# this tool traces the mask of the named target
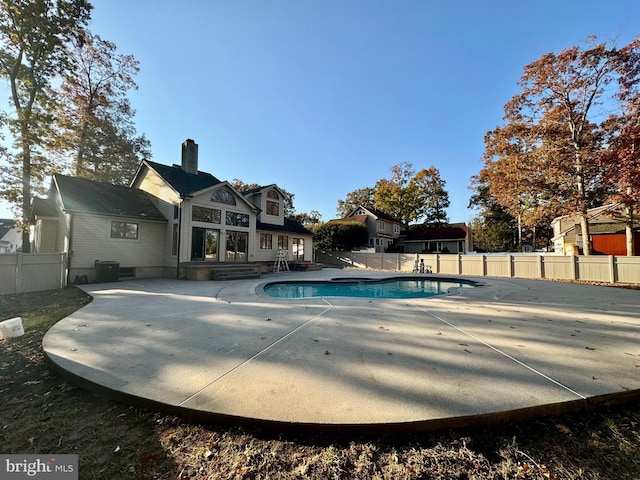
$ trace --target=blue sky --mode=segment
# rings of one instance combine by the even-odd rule
[[[133,54],[140,62],[139,90],[130,95],[136,114],[137,129],[151,140],[154,161],[167,164],[180,163],[180,144],[189,137],[199,144],[200,168],[223,180],[242,179],[245,183],[277,184],[295,195],[294,204],[298,212],[319,211],[325,221],[335,217],[337,202],[355,189],[374,185],[379,178],[390,178],[392,165],[410,161],[416,170],[436,166],[445,180],[451,203],[448,213],[451,222],[468,221],[476,212],[468,209],[470,177],[480,170],[484,133],[501,123],[504,105],[516,92],[524,66],[550,51],[558,52],[594,34],[602,41],[614,41],[621,47],[640,33],[640,3],[636,0],[467,1],[367,0],[182,0],[95,0],[91,30],[116,44],[120,52]],[[0,204],[0,217],[10,216],[6,204]]]

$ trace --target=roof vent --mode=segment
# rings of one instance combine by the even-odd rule
[[[187,173],[198,174],[198,145],[191,139],[187,139],[182,145],[182,167]]]

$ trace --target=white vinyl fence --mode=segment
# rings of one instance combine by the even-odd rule
[[[612,256],[578,256],[519,254],[484,255],[438,254],[378,253],[352,252],[316,252],[316,261],[324,264],[345,267],[368,268],[383,270],[409,272],[413,271],[416,260],[423,260],[433,273],[459,275],[501,277],[512,277],[537,279],[580,280],[615,283],[640,283],[640,257]]]
[[[43,254],[6,254],[0,255],[0,294],[11,294],[40,291],[63,288],[66,284],[66,254],[61,253]]]

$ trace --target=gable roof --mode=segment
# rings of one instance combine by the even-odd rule
[[[301,223],[297,221],[285,218],[284,221],[284,225],[277,225],[268,223],[264,223],[259,221],[256,222],[256,229],[261,230],[278,232],[295,233],[303,235],[309,235],[313,236],[314,234],[309,230]]]
[[[208,173],[200,171],[196,174],[186,172],[182,167],[177,165],[169,166],[150,161],[144,161],[143,163],[160,175],[169,185],[181,195],[190,195],[202,190],[209,188],[218,184],[222,183],[219,179]]]
[[[364,224],[366,225],[367,219],[370,217],[367,215],[355,215],[353,216],[346,217],[338,221],[347,221]],[[332,220],[330,221],[334,221],[336,220]]]
[[[359,217],[358,215],[354,215],[359,209],[363,209],[369,212],[379,219],[400,224],[403,222],[399,220],[384,212],[369,206],[361,205],[351,211],[344,217],[345,219],[349,218],[350,219],[355,217]]]
[[[32,205],[31,217],[33,218],[34,215],[37,215],[41,217],[56,217],[58,214],[55,207],[54,203],[50,199],[46,199],[38,197],[34,197]]]
[[[59,192],[64,211],[68,213],[84,213],[109,216],[135,218],[159,221],[167,221],[163,214],[159,211],[145,192],[140,189],[114,185],[81,178],[55,174],[51,182]]]
[[[466,238],[468,230],[468,227],[427,227],[423,228],[411,229],[407,231],[407,235],[404,242],[432,240],[462,240]]]
[[[261,186],[254,188],[242,191],[241,194],[244,195],[249,195],[261,192],[261,191],[272,188],[278,190],[284,197],[284,192],[275,184],[268,184],[270,185]]]
[[[0,239],[4,237],[9,231],[16,227],[16,222],[12,219],[0,219]]]
[[[603,233],[615,232],[619,230],[623,230],[626,222],[626,212],[624,212],[624,205],[620,203],[612,203],[587,210],[587,220],[590,226],[590,233]],[[574,222],[567,226],[550,240],[554,241],[565,236],[570,232],[574,230],[580,230],[579,221],[580,214],[575,213],[556,217],[551,222],[551,226],[555,227],[555,224],[562,222],[564,220]],[[640,221],[640,215],[633,211],[634,224]],[[611,228],[603,228],[598,232],[598,227],[601,223],[607,225]]]

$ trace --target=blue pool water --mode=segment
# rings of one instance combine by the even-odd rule
[[[358,297],[362,298],[395,299],[422,298],[448,293],[450,288],[460,288],[473,286],[473,282],[416,277],[405,277],[379,280],[361,279],[340,279],[329,281],[288,282],[275,282],[264,286],[264,292],[269,296],[279,298],[306,298],[329,297]]]

